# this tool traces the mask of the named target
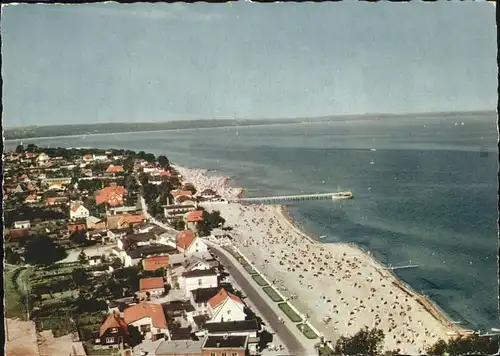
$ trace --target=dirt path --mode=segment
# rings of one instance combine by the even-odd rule
[[[7,356],[40,356],[38,349],[36,331],[34,322],[28,321],[23,321],[16,319],[5,319],[6,325],[6,341],[5,350]]]

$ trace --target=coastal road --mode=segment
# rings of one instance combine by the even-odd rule
[[[262,294],[265,292],[259,293],[250,282],[247,277],[240,269],[226,254],[220,247],[211,243],[207,243],[211,248],[212,252],[217,256],[223,265],[230,268],[229,272],[235,281],[243,290],[246,295],[252,302],[265,319],[268,321],[272,329],[276,331],[283,342],[291,354],[298,356],[311,356],[303,345],[290,330],[287,325],[280,322],[278,316]]]

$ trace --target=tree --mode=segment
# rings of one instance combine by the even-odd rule
[[[488,337],[481,337],[476,334],[468,336],[455,338],[451,339],[447,342],[440,340],[435,344],[428,348],[427,353],[430,355],[440,356],[446,354],[452,356],[458,355],[485,354],[483,355],[496,353],[498,346]]]
[[[75,285],[80,286],[86,284],[88,281],[88,276],[86,271],[82,268],[76,268],[71,272],[72,278],[75,284]]]
[[[168,159],[165,155],[159,155],[157,159],[158,163],[162,168],[166,169],[170,168],[170,163]]]
[[[30,264],[41,265],[50,265],[60,260],[65,258],[67,256],[66,251],[62,247],[58,245],[49,237],[45,235],[39,235],[27,242],[25,249],[25,262]]]
[[[185,190],[190,191],[193,195],[196,194],[197,190],[196,189],[192,183],[186,183],[183,187],[182,189]]]
[[[185,223],[182,218],[178,217],[173,220],[172,221],[171,225],[173,226],[175,230],[182,231],[185,229]]]
[[[334,354],[339,355],[380,355],[382,348],[385,335],[382,330],[375,328],[371,330],[366,327],[355,334],[354,336],[350,337],[341,336],[336,343],[334,350]]]
[[[88,240],[85,231],[76,231],[72,232],[69,238],[72,244],[79,246],[87,244]]]
[[[82,249],[79,255],[78,254],[78,259],[79,263],[83,265],[87,263],[88,261],[87,255],[85,253],[83,249]]]
[[[8,245],[5,249],[5,262],[9,264],[15,265],[21,263],[21,259],[20,255],[9,246]]]
[[[156,158],[154,154],[150,153],[146,153],[148,154],[145,154],[144,158],[147,162],[151,163],[155,162]]]
[[[24,146],[22,145],[18,145],[16,148],[15,152],[18,153],[23,153],[24,151]]]

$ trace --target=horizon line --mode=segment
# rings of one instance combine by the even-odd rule
[[[121,124],[159,124],[200,121],[218,121],[229,120],[236,121],[269,120],[271,121],[309,119],[335,118],[354,117],[388,116],[399,117],[415,115],[427,116],[441,114],[458,114],[481,113],[497,113],[496,109],[487,110],[486,108],[482,110],[471,110],[449,111],[410,112],[408,113],[355,113],[337,114],[317,116],[307,117],[265,118],[241,118],[235,117],[219,118],[202,118],[180,119],[164,121],[140,121],[128,122],[124,121],[110,122],[78,123],[62,124],[34,125],[14,126],[4,126],[4,131],[14,129],[48,127],[52,126],[56,127],[65,126],[83,126],[98,125]]]

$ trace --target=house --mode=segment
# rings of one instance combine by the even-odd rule
[[[70,212],[69,212],[71,221],[72,220],[79,219],[84,219],[88,218],[90,214],[88,209],[80,202],[76,202],[76,203],[71,204],[70,208]]]
[[[6,245],[10,245],[18,247],[24,242],[26,242],[31,235],[31,231],[28,229],[10,229],[7,234],[6,237],[5,241]]]
[[[14,228],[17,229],[29,229],[30,227],[30,222],[29,220],[25,220],[23,221],[15,221],[14,224]]]
[[[125,188],[121,186],[117,186],[116,183],[112,183],[107,187],[99,190],[96,196],[96,204],[99,205],[103,204],[107,204],[113,207],[123,205],[123,198],[126,193]]]
[[[117,240],[117,245],[119,249],[126,250],[130,248],[130,247],[139,246],[151,245],[154,240],[155,242],[156,238],[154,234],[147,232],[144,233],[128,234],[122,237]]]
[[[208,313],[211,318],[208,322],[215,322],[234,321],[245,320],[246,315],[244,311],[245,305],[243,301],[238,297],[233,294],[228,292],[224,289],[221,289],[217,295],[211,298],[208,302]]]
[[[22,188],[20,184],[18,184],[12,191],[12,193],[22,193],[25,191]]]
[[[186,228],[189,229],[196,230],[196,224],[201,221],[203,221],[203,216],[204,210],[195,210],[190,212],[185,215],[185,220]]]
[[[143,268],[146,271],[154,271],[161,268],[165,268],[165,269],[169,267],[169,256],[167,255],[165,256],[155,256],[147,258],[146,258],[142,260]]]
[[[142,215],[138,214],[122,214],[118,222],[117,226],[119,229],[137,225],[142,223],[144,221],[144,217]]]
[[[94,334],[94,345],[98,345],[98,348],[117,348],[123,343],[126,338],[128,334],[128,328],[127,324],[123,318],[116,312],[112,312],[114,313],[110,313],[101,326],[98,333]]]
[[[177,248],[182,252],[188,256],[190,256],[194,254],[208,258],[210,257],[207,245],[200,239],[196,235],[192,230],[184,230],[178,234],[177,239]]]
[[[191,340],[176,340],[174,341],[163,341],[158,347],[155,351],[154,356],[201,356],[201,348],[204,340],[199,340],[195,341]]]
[[[105,153],[104,155],[100,154],[101,155],[94,155],[93,158],[95,161],[106,161],[110,159],[108,157]]]
[[[195,315],[208,315],[208,301],[216,295],[217,295],[222,288],[222,286],[218,286],[211,288],[202,288],[196,289],[191,291],[189,299],[192,305],[195,309]]]
[[[183,218],[186,213],[193,211],[197,209],[197,204],[191,200],[186,200],[179,204],[176,204],[164,206],[164,215],[166,218],[168,222],[169,222],[176,218]]]
[[[59,196],[57,197],[48,197],[45,202],[45,205],[46,207],[51,206],[59,206],[67,203],[68,202],[68,198],[63,196]]]
[[[86,154],[82,157],[83,161],[87,162],[95,160],[94,159],[94,155],[92,154]]]
[[[121,166],[116,166],[112,164],[110,164],[106,171],[108,173],[112,174],[123,173],[124,171],[123,167]]]
[[[50,158],[47,154],[42,152],[42,154],[41,152],[37,158],[37,161],[40,163],[44,163],[49,160],[50,160]]]
[[[88,216],[86,219],[87,229],[90,230],[101,230],[106,229],[106,222],[101,219],[94,216]]]
[[[129,246],[124,250],[112,250],[112,252],[118,256],[123,261],[124,267],[128,267],[133,266],[139,264],[142,259],[145,258],[161,254],[173,254],[178,253],[178,250],[170,246],[155,244],[151,245],[145,245],[136,247],[136,245]]]
[[[139,290],[142,296],[148,296],[154,297],[158,297],[162,296],[165,292],[165,282],[163,277],[153,277],[149,278],[141,278],[139,281]]]
[[[123,313],[125,322],[130,326],[131,325],[137,327],[144,337],[153,341],[163,338],[168,339],[170,336],[166,319],[162,306],[158,304],[144,303],[139,303],[125,309]]]
[[[68,233],[71,234],[77,232],[86,231],[86,223],[82,222],[80,223],[68,223],[67,228]]]
[[[234,321],[207,323],[203,326],[203,330],[197,333],[198,336],[209,335],[220,336],[227,335],[231,336],[235,335],[242,336],[247,336],[250,338],[257,338],[260,327],[258,322],[255,318],[251,320],[244,320]]]
[[[110,208],[108,211],[109,214],[114,215],[128,213],[133,213],[141,209],[136,206],[121,206],[119,207]]]
[[[203,288],[212,288],[218,286],[218,277],[217,272],[213,269],[204,270],[200,269],[196,269],[190,271],[184,272],[178,279],[179,288],[184,291],[186,298],[189,298],[191,291],[196,289]]]
[[[178,203],[178,199],[181,197],[187,197],[191,199],[193,195],[191,191],[178,190],[174,190],[172,191],[171,192],[172,196],[174,199],[175,203]]]
[[[210,200],[216,197],[216,192],[211,189],[206,189],[199,193],[198,192],[198,196],[199,196],[207,200]]]
[[[71,183],[72,179],[71,177],[59,177],[57,178],[45,178],[42,180],[42,184],[45,186],[58,185],[62,186],[67,185]]]
[[[31,194],[27,197],[25,197],[27,198],[23,201],[28,204],[36,203],[39,199],[39,198],[36,194],[35,192],[35,194]]]
[[[135,305],[139,303],[139,299],[134,296],[129,296],[131,297],[126,297],[110,300],[112,301],[107,301],[108,312],[111,313],[115,312],[118,313],[123,313],[125,309],[131,306]]]
[[[173,175],[168,171],[163,170],[159,172],[159,175],[162,176],[166,177],[170,177]]]
[[[215,336],[209,335],[205,337],[202,346],[202,356],[244,356],[248,355],[248,336]]]
[[[101,256],[91,256],[89,257],[88,258],[88,262],[90,266],[94,266],[99,264],[103,261],[101,261]]]

